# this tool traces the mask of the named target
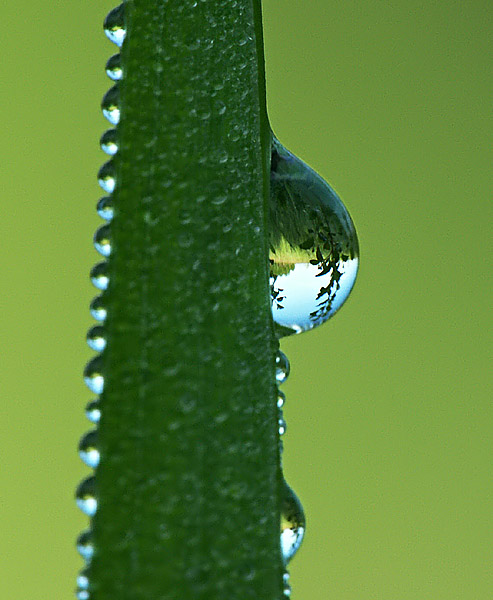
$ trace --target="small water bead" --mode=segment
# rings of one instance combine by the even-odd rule
[[[98,352],[100,352],[104,350],[106,346],[106,340],[105,331],[104,327],[100,325],[96,325],[89,330],[86,337],[87,342],[90,348]]]
[[[118,133],[116,129],[109,129],[103,133],[100,139],[100,145],[102,150],[108,155],[113,156],[118,152]]]
[[[94,554],[94,546],[93,542],[92,533],[89,529],[80,534],[77,540],[76,545],[77,549],[79,553],[86,562],[89,562],[92,558]]]
[[[98,202],[97,207],[97,211],[100,217],[108,221],[112,220],[114,216],[114,208],[113,199],[110,197],[102,197]]]
[[[114,191],[116,184],[116,176],[115,169],[114,165],[112,161],[109,161],[103,164],[98,173],[98,180],[99,184],[104,191],[110,194]]]
[[[96,485],[94,475],[83,480],[79,485],[76,491],[76,501],[77,505],[81,510],[83,512],[90,517],[94,516],[97,510]]]
[[[282,392],[278,390],[277,397],[277,407],[280,409],[282,409],[285,403],[285,394]]]
[[[278,421],[278,432],[280,436],[284,435],[286,433],[287,427],[286,420],[285,422],[284,418],[279,418]]]
[[[76,600],[90,600],[90,594],[88,590],[84,590],[78,589],[76,591]]]
[[[81,590],[85,590],[89,589],[89,583],[88,570],[84,569],[79,572],[79,573],[76,580],[77,587]]]
[[[283,147],[277,139],[273,136],[271,162],[270,224],[270,255],[271,271],[270,275],[272,310],[279,337],[309,330],[328,320],[345,302],[354,284],[358,270],[359,250],[356,232],[349,213],[333,189],[313,170]]]
[[[111,253],[111,240],[110,236],[111,232],[109,225],[104,225],[98,228],[94,236],[94,244],[95,248],[101,255],[105,257],[109,257]]]
[[[117,85],[116,85],[111,88],[106,93],[103,98],[101,105],[102,111],[104,116],[111,124],[116,125],[119,123],[120,119],[119,96],[119,89]]]
[[[93,393],[98,394],[102,394],[104,387],[104,377],[102,373],[102,369],[103,365],[101,356],[95,356],[86,366],[84,372],[84,380],[87,386]]]
[[[283,576],[283,595],[286,599],[291,597],[291,587],[289,583],[289,578],[290,578],[289,574],[286,570]]]
[[[276,354],[275,362],[276,376],[276,380],[278,384],[284,383],[287,379],[289,375],[290,371],[290,365],[286,355],[279,349]]]
[[[109,39],[119,47],[121,47],[126,36],[125,22],[124,17],[124,4],[122,4],[110,11],[106,17],[103,25],[105,33]]]
[[[281,513],[281,550],[285,565],[291,560],[298,550],[302,543],[306,526],[304,511],[300,501],[292,489],[284,481],[284,495],[282,500]]]
[[[87,418],[91,422],[95,424],[99,423],[101,415],[100,403],[98,399],[96,399],[91,401],[86,405],[85,412]]]
[[[98,438],[98,433],[96,429],[93,429],[85,434],[81,439],[79,445],[79,454],[84,463],[91,468],[95,468],[99,465],[100,455],[97,444]]]
[[[119,53],[110,57],[106,65],[106,73],[111,80],[116,81],[121,80],[123,76],[123,72],[121,64],[121,56]]]
[[[91,281],[96,288],[103,291],[107,289],[109,284],[109,277],[107,273],[107,264],[104,260],[103,262],[98,263],[93,267],[91,271],[90,276]]]
[[[92,301],[90,305],[90,312],[94,319],[101,322],[105,320],[107,316],[107,310],[105,306],[104,301],[102,296],[96,296]]]

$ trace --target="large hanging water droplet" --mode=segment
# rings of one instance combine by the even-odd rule
[[[93,542],[92,533],[89,529],[80,534],[77,540],[76,545],[78,551],[82,558],[88,562],[91,560],[94,554],[94,546]]]
[[[278,384],[284,383],[288,377],[290,372],[290,365],[287,356],[279,349],[276,354],[275,360],[276,380]]]
[[[85,412],[87,418],[91,422],[95,424],[99,423],[101,415],[100,403],[98,399],[96,399],[91,401],[86,405]]]
[[[95,248],[99,253],[105,257],[109,257],[111,253],[111,237],[110,239],[111,230],[109,225],[104,225],[98,228],[94,236],[94,244]]]
[[[98,352],[100,352],[104,350],[106,346],[106,337],[104,327],[100,325],[97,325],[88,330],[86,339],[88,344],[90,348]]]
[[[90,312],[94,319],[101,322],[105,320],[107,316],[107,310],[102,296],[96,296],[92,301],[90,305]]]
[[[121,64],[121,54],[116,54],[111,56],[107,62],[106,67],[106,73],[111,80],[116,81],[121,80],[123,76],[123,72]]]
[[[92,269],[90,273],[90,277],[91,281],[96,288],[103,291],[107,289],[109,284],[109,277],[107,273],[107,263],[104,261],[96,264]]]
[[[298,550],[302,543],[306,526],[304,511],[300,501],[292,489],[284,481],[284,495],[282,499],[281,512],[281,550],[285,565],[291,560]]]
[[[100,145],[102,150],[107,154],[113,156],[118,152],[118,131],[115,129],[109,129],[103,133],[100,139]]]
[[[101,105],[102,111],[104,116],[111,124],[116,125],[119,123],[120,119],[119,96],[119,90],[117,84],[107,91],[103,98]]]
[[[112,220],[114,216],[114,208],[113,199],[110,197],[102,197],[98,202],[97,207],[97,211],[100,217],[108,221]]]
[[[102,165],[98,173],[98,180],[99,184],[104,191],[111,194],[114,190],[116,185],[116,176],[115,169],[114,165],[112,161],[108,161]]]
[[[96,514],[97,507],[96,488],[95,477],[91,476],[82,481],[77,488],[75,497],[77,505],[84,513],[90,517],[92,517]]]
[[[98,394],[102,394],[104,387],[104,377],[102,371],[103,364],[101,356],[97,356],[88,362],[84,370],[84,380],[87,386],[93,393]]]
[[[79,445],[79,454],[84,463],[88,466],[94,468],[98,466],[100,458],[100,455],[97,443],[98,443],[98,434],[97,429],[93,429],[85,434],[81,439]]]
[[[333,189],[313,170],[283,147],[274,136],[272,142],[270,212],[270,258],[271,268],[270,279],[273,317],[280,337],[309,330],[328,320],[345,302],[354,284],[358,268],[359,247],[356,232],[349,213]]]
[[[121,47],[126,35],[124,16],[124,4],[122,4],[110,11],[104,21],[104,31],[108,38],[119,47]]]

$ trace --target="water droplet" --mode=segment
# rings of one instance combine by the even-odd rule
[[[118,152],[118,133],[116,129],[109,129],[103,133],[100,139],[100,145],[102,150],[107,154],[113,156]]]
[[[103,164],[98,173],[98,180],[99,184],[104,191],[111,194],[114,190],[116,185],[116,178],[115,169],[114,165],[112,161],[109,161]]]
[[[357,235],[349,213],[333,189],[313,170],[283,147],[274,136],[272,143],[270,214],[271,233],[270,246],[271,271],[270,276],[273,317],[280,337],[309,330],[328,320],[345,302],[354,284],[358,268],[359,254]]]
[[[97,207],[97,211],[100,217],[108,221],[112,220],[114,216],[114,210],[113,199],[110,197],[104,197],[99,200]]]
[[[275,362],[276,374],[276,380],[278,384],[284,383],[288,377],[290,372],[290,365],[286,355],[279,349],[276,354]]]
[[[279,418],[278,421],[278,429],[279,435],[284,435],[287,429],[287,425],[285,420],[283,419],[285,418]]]
[[[109,278],[107,272],[107,263],[104,261],[96,264],[91,271],[90,276],[91,281],[96,288],[103,291],[107,289],[109,284]]]
[[[285,402],[285,394],[282,392],[278,390],[277,399],[277,407],[280,409],[284,406]]]
[[[90,329],[87,334],[87,342],[90,348],[98,352],[100,352],[104,350],[106,346],[106,340],[104,327],[100,325],[96,325]]]
[[[102,111],[104,116],[111,124],[116,125],[120,122],[119,96],[119,92],[118,85],[115,85],[107,91],[103,98],[101,105]]]
[[[87,590],[89,587],[89,583],[88,570],[84,569],[79,572],[79,573],[76,580],[77,587],[81,590]]]
[[[107,311],[102,296],[96,296],[92,301],[90,305],[90,312],[94,319],[98,321],[104,321],[107,316]]]
[[[99,423],[101,415],[100,403],[98,399],[90,401],[86,406],[85,413],[89,421],[95,424]]]
[[[121,56],[119,53],[110,57],[106,65],[106,73],[111,80],[116,81],[121,80],[123,76],[123,72],[121,64]]]
[[[306,525],[303,508],[298,498],[292,489],[284,481],[284,496],[282,500],[281,513],[281,550],[285,565],[291,560],[298,550],[303,540]]]
[[[91,560],[94,554],[94,546],[92,537],[92,533],[89,529],[80,534],[77,540],[76,545],[78,551],[82,558],[88,562]]]
[[[81,511],[90,517],[95,515],[97,508],[96,488],[95,477],[91,476],[82,481],[77,488],[76,493],[76,502]]]
[[[126,35],[124,16],[124,4],[122,4],[110,11],[104,21],[104,31],[108,38],[119,47],[121,47]]]
[[[100,454],[97,445],[98,434],[97,429],[93,429],[85,434],[81,439],[79,445],[79,454],[84,463],[88,466],[94,468],[98,466],[100,458]]]
[[[78,589],[76,592],[76,600],[89,600],[90,598],[90,594],[88,590],[82,590]]]
[[[111,253],[110,225],[104,225],[98,228],[94,236],[94,245],[96,249],[99,253],[105,257],[109,257]]]
[[[95,356],[86,366],[84,372],[84,380],[87,386],[93,393],[100,394],[103,392],[104,386],[104,378],[102,374],[102,356]]]
[[[291,587],[289,583],[289,578],[290,578],[289,574],[286,570],[283,575],[283,595],[286,599],[291,597]]]

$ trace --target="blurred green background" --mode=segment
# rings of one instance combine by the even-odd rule
[[[492,598],[493,444],[489,340],[490,319],[488,222],[491,218],[491,98],[489,44],[492,4],[482,1],[432,3],[398,0],[392,3],[315,0],[264,0],[265,35],[269,109],[273,127],[283,143],[327,178],[347,203],[360,234],[362,262],[358,283],[347,305],[329,324],[283,343],[293,368],[286,391],[285,472],[304,504],[309,524],[304,546],[292,564],[293,597],[302,600],[415,600],[419,598],[477,600]],[[117,48],[105,40],[100,23],[113,2],[78,3],[20,0],[2,5],[1,115],[2,265],[1,455],[2,486],[0,520],[3,544],[0,579],[1,598],[40,600],[72,597],[76,571],[81,565],[73,540],[88,521],[74,506],[73,489],[87,471],[75,453],[79,436],[88,428],[82,409],[91,396],[82,384],[81,369],[91,353],[83,340],[91,321],[87,306],[94,293],[87,276],[97,257],[90,240],[99,221],[93,206],[100,195],[95,173],[104,160],[97,139],[107,125],[99,110],[100,99],[109,86],[102,67]]]

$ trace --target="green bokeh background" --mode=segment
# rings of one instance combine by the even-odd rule
[[[490,314],[488,226],[491,219],[491,91],[488,35],[491,29],[491,4],[483,1],[432,3],[398,0],[392,3],[313,0],[264,0],[269,112],[274,129],[284,144],[325,176],[345,200],[359,231],[362,256],[360,278],[349,302],[330,324],[284,342],[293,370],[286,391],[285,472],[307,509],[308,530],[303,548],[292,564],[293,597],[302,600],[417,600],[485,600],[492,597],[493,438],[489,341]],[[72,597],[75,573],[81,565],[73,540],[87,522],[72,502],[74,486],[87,471],[76,455],[77,438],[88,428],[82,408],[90,396],[81,382],[82,367],[91,354],[83,340],[91,321],[87,306],[94,293],[87,274],[97,258],[90,241],[99,220],[93,207],[100,194],[94,175],[104,159],[96,141],[106,126],[98,104],[109,83],[102,71],[106,60],[117,49],[102,35],[101,21],[113,2],[76,3],[21,0],[2,4],[0,15],[3,24],[0,71],[2,220],[1,373],[2,400],[0,529],[3,542],[0,579],[1,598],[40,600]]]

